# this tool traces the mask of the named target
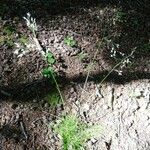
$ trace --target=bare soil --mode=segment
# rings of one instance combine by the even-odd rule
[[[0,149],[5,150],[46,149],[55,150],[62,150],[61,143],[49,125],[64,114],[76,114],[81,120],[90,124],[98,124],[102,126],[102,133],[98,138],[87,141],[86,149],[93,150],[146,150],[150,149],[150,124],[149,120],[150,116],[149,108],[150,96],[150,70],[149,27],[150,23],[149,16],[149,1],[139,2],[135,1],[127,3],[121,1],[117,2],[109,2],[88,1],[78,2],[80,1],[70,2],[43,2],[19,1],[15,0],[9,1],[5,0],[0,2],[0,16],[0,92]],[[38,40],[43,48],[49,48],[56,58],[56,62],[54,68],[58,75],[57,80],[65,100],[64,104],[58,104],[54,107],[47,101],[47,96],[52,94],[55,88],[48,79],[44,78],[41,71],[48,65],[34,46],[22,57],[17,57],[14,53],[16,48],[14,44],[23,36],[30,40],[31,34],[23,19],[29,11],[36,19],[38,27]],[[117,64],[125,57],[129,55],[135,49],[134,57],[130,58],[131,63],[122,68],[120,65],[114,69],[106,79],[104,83],[100,84],[102,80],[113,68]],[[64,39],[69,36],[73,38],[78,45],[71,47],[64,43]],[[111,58],[111,50],[116,49],[116,57]],[[87,84],[84,83],[89,72]],[[8,34],[8,28],[13,31]],[[33,41],[29,40],[30,45]],[[122,71],[122,75],[118,74]],[[125,54],[122,57],[121,53]]]

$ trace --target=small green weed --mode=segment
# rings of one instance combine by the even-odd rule
[[[55,64],[56,60],[54,56],[51,52],[49,52],[46,54],[46,58],[49,65],[51,65]]]
[[[0,38],[0,43],[1,45],[6,44],[6,45],[11,47],[14,46],[14,37],[15,29],[11,26],[5,26],[2,31],[2,35],[3,34]]]
[[[64,43],[69,46],[72,47],[76,46],[76,41],[72,38],[74,37],[67,37],[64,39]]]
[[[43,69],[42,73],[44,77],[51,78],[52,78],[52,74],[55,74],[55,72],[52,67],[48,66],[48,67]]]
[[[54,127],[54,131],[61,136],[61,139],[63,143],[63,150],[79,150],[84,149],[86,141],[91,138],[94,137],[100,133],[101,129],[101,127],[99,126],[89,127],[84,123],[80,122],[75,116],[68,116],[70,115],[63,117]]]
[[[51,107],[54,107],[58,105],[59,104],[61,104],[61,98],[57,90],[58,89],[55,89],[51,91],[45,98],[45,100],[49,103]]]
[[[46,59],[47,63],[48,63],[48,67],[44,69],[43,70],[42,72],[43,76],[53,79],[52,75],[54,75],[55,77],[56,74],[53,68],[54,63],[55,65],[56,59],[55,60],[54,55],[50,52],[46,53],[46,57],[45,55]]]

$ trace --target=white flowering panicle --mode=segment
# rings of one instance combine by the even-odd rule
[[[120,69],[122,69],[128,65],[129,64],[131,64],[130,58],[126,58],[128,59],[125,59],[122,63],[120,67],[122,68]]]
[[[32,39],[34,44],[36,48],[42,55],[43,56],[45,56],[46,52],[45,54],[45,50],[44,52],[43,49],[40,44],[38,40],[36,35],[36,31],[38,30],[36,22],[36,19],[32,17],[30,13],[27,13],[27,17],[22,17],[26,20],[26,24],[30,30],[31,30],[33,34]]]
[[[36,22],[36,19],[30,16],[32,15],[29,13],[27,13],[27,17],[23,17],[23,19],[25,19],[27,27],[32,31],[32,36],[31,34],[30,39],[28,43],[25,43],[24,47],[21,43],[15,43],[16,47],[14,48],[16,48],[14,52],[15,55],[17,55],[17,57],[21,57],[25,55],[28,52],[34,49],[35,51],[35,49],[39,51],[42,55],[43,56],[45,57],[46,53],[41,46],[38,40],[36,35],[36,31],[38,30]]]
[[[113,58],[118,61],[119,60],[121,59],[121,63],[120,61],[116,66],[118,67],[119,65],[119,70],[117,69],[113,69],[119,74],[117,75],[122,75],[122,71],[123,73],[122,69],[125,69],[123,68],[130,66],[128,65],[132,63],[132,59],[134,58],[134,55],[133,55],[136,49],[136,47],[134,48],[133,49],[131,52],[132,53],[127,56],[123,52],[119,51],[120,45],[115,43],[110,39],[111,40],[107,39],[106,38],[107,45],[107,49],[111,50],[110,51],[110,57]]]
[[[29,27],[31,31],[34,32],[38,30],[37,28],[36,19],[32,17],[30,13],[27,13],[27,17],[24,17],[22,18],[26,20],[26,24],[28,27],[28,29]]]

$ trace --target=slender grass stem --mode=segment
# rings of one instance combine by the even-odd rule
[[[64,100],[61,92],[59,86],[55,77],[53,73],[51,73],[53,79],[55,83],[57,91],[58,91],[62,102],[64,105]]]
[[[100,83],[100,86],[107,78],[119,65],[123,63],[123,61],[132,56],[134,52],[133,50],[130,55],[127,56],[114,66],[103,79]]]

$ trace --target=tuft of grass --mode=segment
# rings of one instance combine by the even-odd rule
[[[54,131],[58,134],[60,135],[63,145],[63,150],[80,150],[85,148],[85,145],[86,141],[93,137],[98,136],[101,130],[101,128],[100,126],[96,126],[90,127],[86,124],[80,121],[79,121],[77,117],[70,115],[68,115],[60,119],[58,123],[54,126]]]

